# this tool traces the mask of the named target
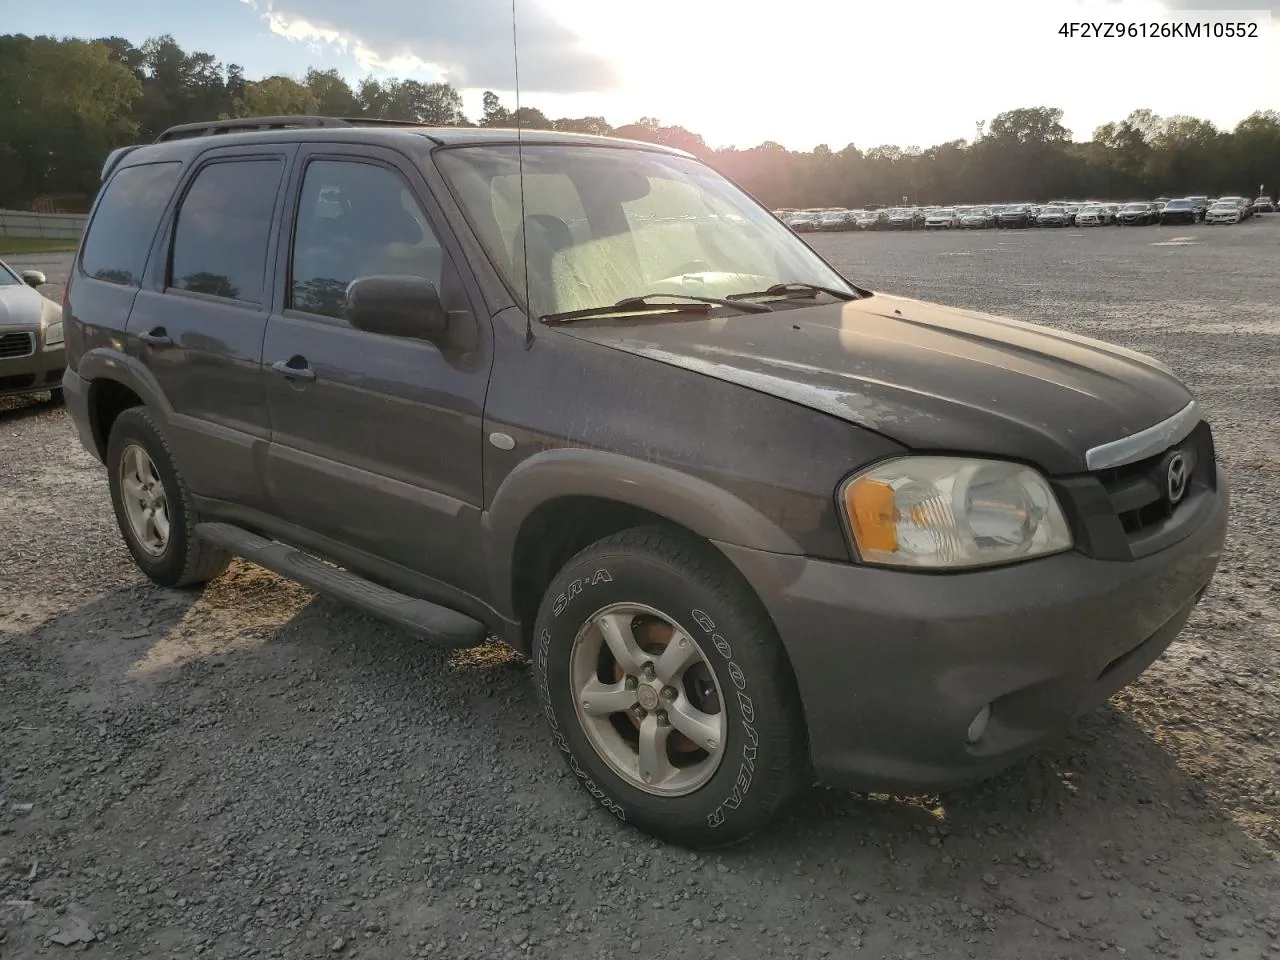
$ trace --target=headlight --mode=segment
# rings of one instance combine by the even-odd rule
[[[1056,498],[1046,480],[1038,472],[1018,464],[999,461],[945,457],[908,457],[881,463],[847,480],[839,492],[853,538],[865,563],[921,568],[962,568],[1004,563],[1067,550],[1072,547],[1072,537]]]
[[[47,325],[44,330],[44,340],[47,345],[55,345],[63,343],[64,338],[63,329],[63,322],[59,320]]]

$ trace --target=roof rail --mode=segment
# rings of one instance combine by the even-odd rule
[[[340,119],[350,126],[368,126],[375,127],[379,126],[396,127],[428,127],[432,125],[412,120],[402,120],[366,117],[345,117]]]
[[[340,118],[300,115],[287,116],[247,117],[181,124],[168,128],[159,135],[156,142],[160,142],[227,133],[299,128],[346,127],[353,125],[348,121]]]
[[[302,128],[337,128],[359,126],[418,127],[426,126],[418,121],[360,117],[335,117],[304,115],[288,115],[286,116],[248,117],[189,123],[172,126],[161,133],[155,142],[159,142],[229,133]]]

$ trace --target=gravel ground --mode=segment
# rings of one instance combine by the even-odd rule
[[[1229,549],[1215,586],[1172,649],[1145,676],[1055,746],[985,785],[941,797],[895,798],[813,790],[777,828],[734,851],[704,856],[662,847],[608,818],[563,772],[538,717],[528,666],[496,645],[449,656],[242,562],[200,594],[156,590],[133,569],[113,524],[103,472],[77,445],[64,412],[35,400],[0,403],[0,852],[0,958],[34,957],[76,948],[115,957],[665,957],[1080,958],[1094,956],[1280,958],[1280,650],[1275,503],[1280,496],[1280,294],[1280,216],[1234,227],[818,236],[811,241],[851,276],[874,288],[991,310],[1105,337],[1165,358],[1195,387],[1211,417],[1235,496]],[[23,258],[61,281],[68,257]]]

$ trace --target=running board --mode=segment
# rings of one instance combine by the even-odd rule
[[[205,522],[196,524],[195,531],[197,537],[285,577],[340,600],[422,637],[451,648],[473,647],[485,642],[488,632],[482,623],[464,614],[442,606],[393,591],[340,568],[333,566],[283,543],[266,539],[232,524]]]

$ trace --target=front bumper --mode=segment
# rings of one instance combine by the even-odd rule
[[[867,791],[904,792],[947,788],[988,777],[1063,733],[1076,713],[1096,707],[1146,669],[1178,634],[1215,572],[1225,535],[1229,493],[1220,475],[1218,492],[1196,531],[1169,548],[1142,559],[1125,562],[1100,561],[1072,552],[1000,568],[957,574],[912,573],[773,554],[718,544],[759,593],[777,626],[793,666],[805,712],[812,761],[818,778],[829,785]],[[986,705],[991,715],[985,732],[974,744],[967,741],[968,726]]]
[[[23,356],[0,358],[0,396],[11,396],[55,389],[60,386],[65,363],[65,344],[44,345],[41,329],[19,330],[6,329],[5,334],[29,334],[32,342],[32,352]]]

